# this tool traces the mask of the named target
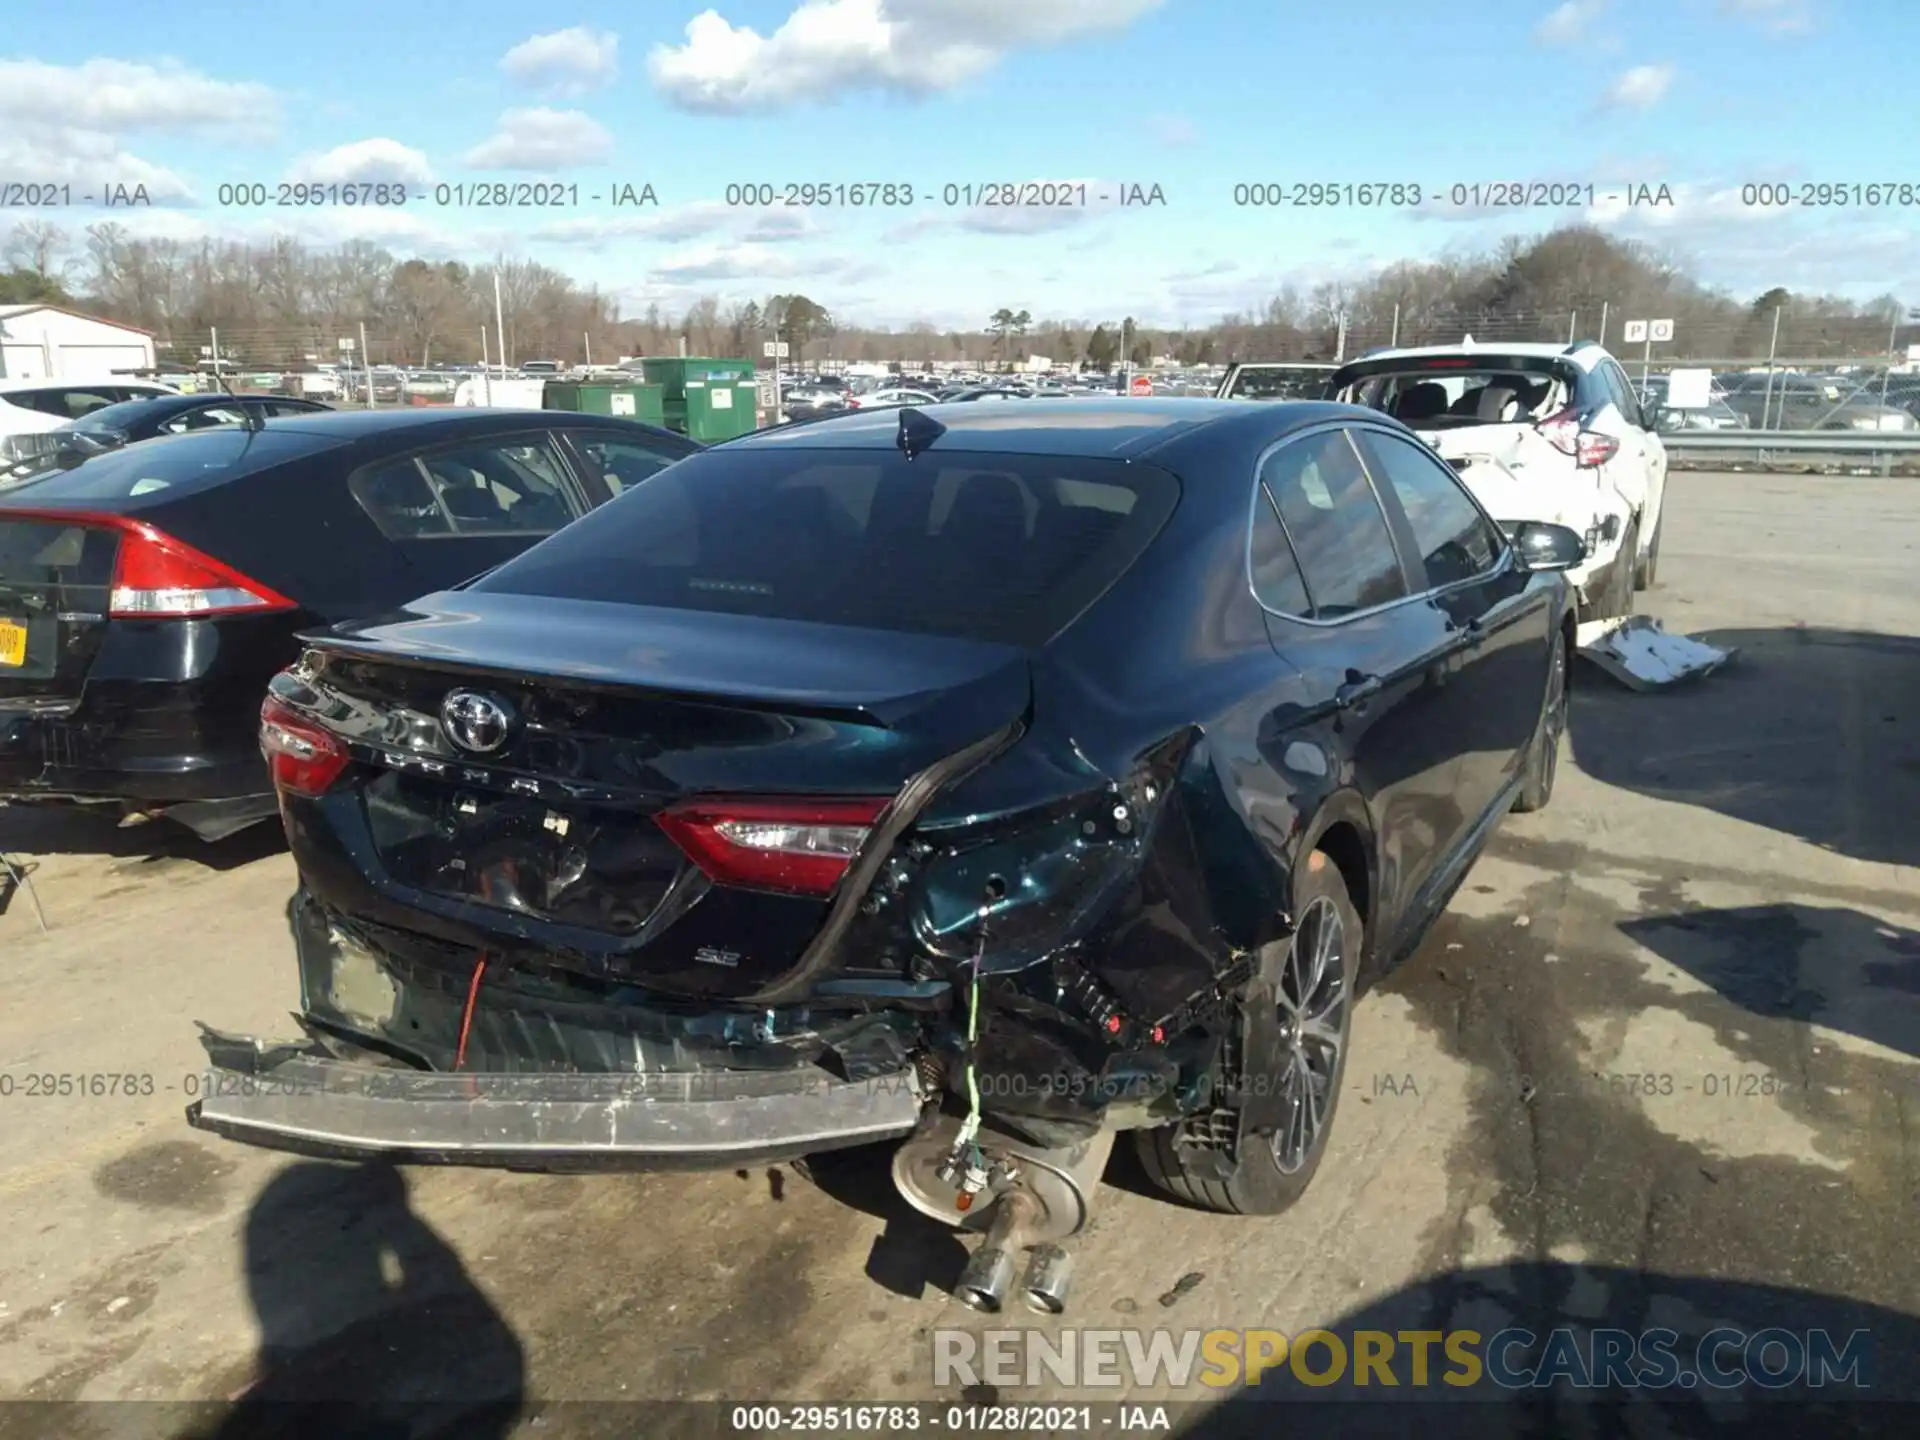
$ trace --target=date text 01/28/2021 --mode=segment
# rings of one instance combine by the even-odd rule
[[[1357,182],[1296,182],[1269,180],[1236,183],[1231,191],[1231,203],[1238,208],[1295,209],[1352,208],[1588,209],[1602,203],[1623,205],[1633,209],[1671,209],[1676,201],[1669,184],[1627,183],[1600,185],[1589,182],[1480,182],[1433,186],[1412,182],[1379,181]]]
[[[924,205],[951,208],[1086,208],[1094,206],[1125,208],[1162,208],[1168,204],[1164,187],[1156,182],[1122,181],[988,181],[950,182],[935,188],[905,181],[801,182],[735,182],[724,187],[722,203],[729,208],[836,208],[895,210]]]
[[[335,208],[400,208],[412,205],[468,209],[571,209],[586,204],[623,208],[656,208],[660,203],[655,187],[645,182],[607,182],[584,187],[576,182],[522,181],[480,181],[414,186],[399,182],[230,182],[217,186],[214,200],[222,207],[246,209]]]

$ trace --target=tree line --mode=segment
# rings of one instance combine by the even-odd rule
[[[858,326],[808,295],[704,296],[676,314],[654,304],[638,315],[623,314],[613,295],[533,260],[505,257],[475,265],[402,256],[362,240],[322,249],[285,236],[264,243],[144,237],[108,221],[75,234],[43,220],[27,220],[0,238],[0,303],[61,303],[151,331],[168,359],[189,363],[217,330],[222,354],[244,363],[296,368],[366,330],[368,361],[399,364],[472,363],[487,358],[605,363],[624,355],[675,353],[759,356],[766,340],[783,340],[800,361],[1013,364],[1034,356],[1101,369],[1168,356],[1187,365],[1253,360],[1329,360],[1386,344],[1597,337],[1624,353],[1623,322],[1657,317],[1675,321],[1675,341],[1660,348],[1660,359],[1879,355],[1909,338],[1909,310],[1891,294],[1866,303],[1775,288],[1745,299],[1708,287],[1655,249],[1582,226],[1506,241],[1484,253],[1394,264],[1363,279],[1284,289],[1263,304],[1204,326],[1168,328],[1136,324],[1132,317],[1035,319],[1027,308],[1001,307],[977,331],[915,324],[898,331]],[[496,335],[495,277],[505,335]]]

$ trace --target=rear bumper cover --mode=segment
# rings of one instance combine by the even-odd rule
[[[151,805],[214,802],[271,795],[268,773],[252,737],[224,748],[209,747],[204,737],[141,733],[137,722],[120,717],[104,722],[15,708],[0,699],[0,795],[24,799],[68,798],[135,801]]]
[[[817,1068],[769,1072],[695,1072],[662,1074],[438,1073],[396,1068],[376,1057],[341,1058],[338,1042],[277,1044],[208,1031],[202,1036],[212,1065],[186,1118],[192,1127],[251,1145],[328,1158],[538,1170],[643,1170],[706,1169],[775,1161],[906,1136],[923,1110],[919,1083],[909,1070],[848,1082]]]

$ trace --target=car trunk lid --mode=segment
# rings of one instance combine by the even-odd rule
[[[401,618],[316,638],[302,673],[276,680],[276,692],[344,738],[359,766],[349,789],[324,803],[358,805],[368,844],[363,864],[375,886],[401,886],[405,903],[500,946],[527,945],[551,959],[672,992],[744,996],[773,984],[795,967],[827,916],[839,880],[882,812],[917,775],[1024,719],[1032,694],[1027,654],[1016,647],[932,636],[521,595],[458,591],[420,601]],[[449,700],[506,712],[508,739],[485,753],[461,748],[454,736],[480,740]]]

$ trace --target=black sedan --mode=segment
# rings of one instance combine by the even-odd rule
[[[1013,1252],[1037,1246],[1024,1290],[1036,1306],[1065,1303],[1058,1243],[1080,1229],[1116,1132],[1137,1130],[1149,1170],[1170,1193],[1223,1211],[1277,1212],[1299,1197],[1320,1162],[1339,1097],[1358,985],[1414,947],[1508,809],[1548,803],[1565,717],[1574,603],[1560,570],[1582,559],[1580,538],[1558,525],[1518,525],[1510,542],[1434,452],[1378,412],[1330,404],[1112,399],[906,408],[766,431],[708,449],[476,581],[322,637],[272,686],[262,724],[299,873],[305,1042],[207,1035],[213,1064],[271,1081],[220,1087],[189,1114],[195,1126],[247,1142],[321,1153],[526,1167],[720,1165],[895,1139],[894,1181],[921,1212],[988,1233],[960,1293],[989,1310],[1009,1291]]]
[[[272,786],[259,748],[258,709],[269,678],[298,655],[300,631],[389,611],[415,594],[447,587],[514,556],[635,481],[701,447],[666,430],[565,412],[411,410],[306,413],[212,428],[105,451],[0,490],[0,802],[89,803],[172,817],[211,839],[276,812]]]
[[[185,394],[127,401],[97,409],[66,428],[104,449],[168,435],[224,426],[255,424],[274,418],[329,412],[333,408],[319,402],[295,398],[214,394]]]

